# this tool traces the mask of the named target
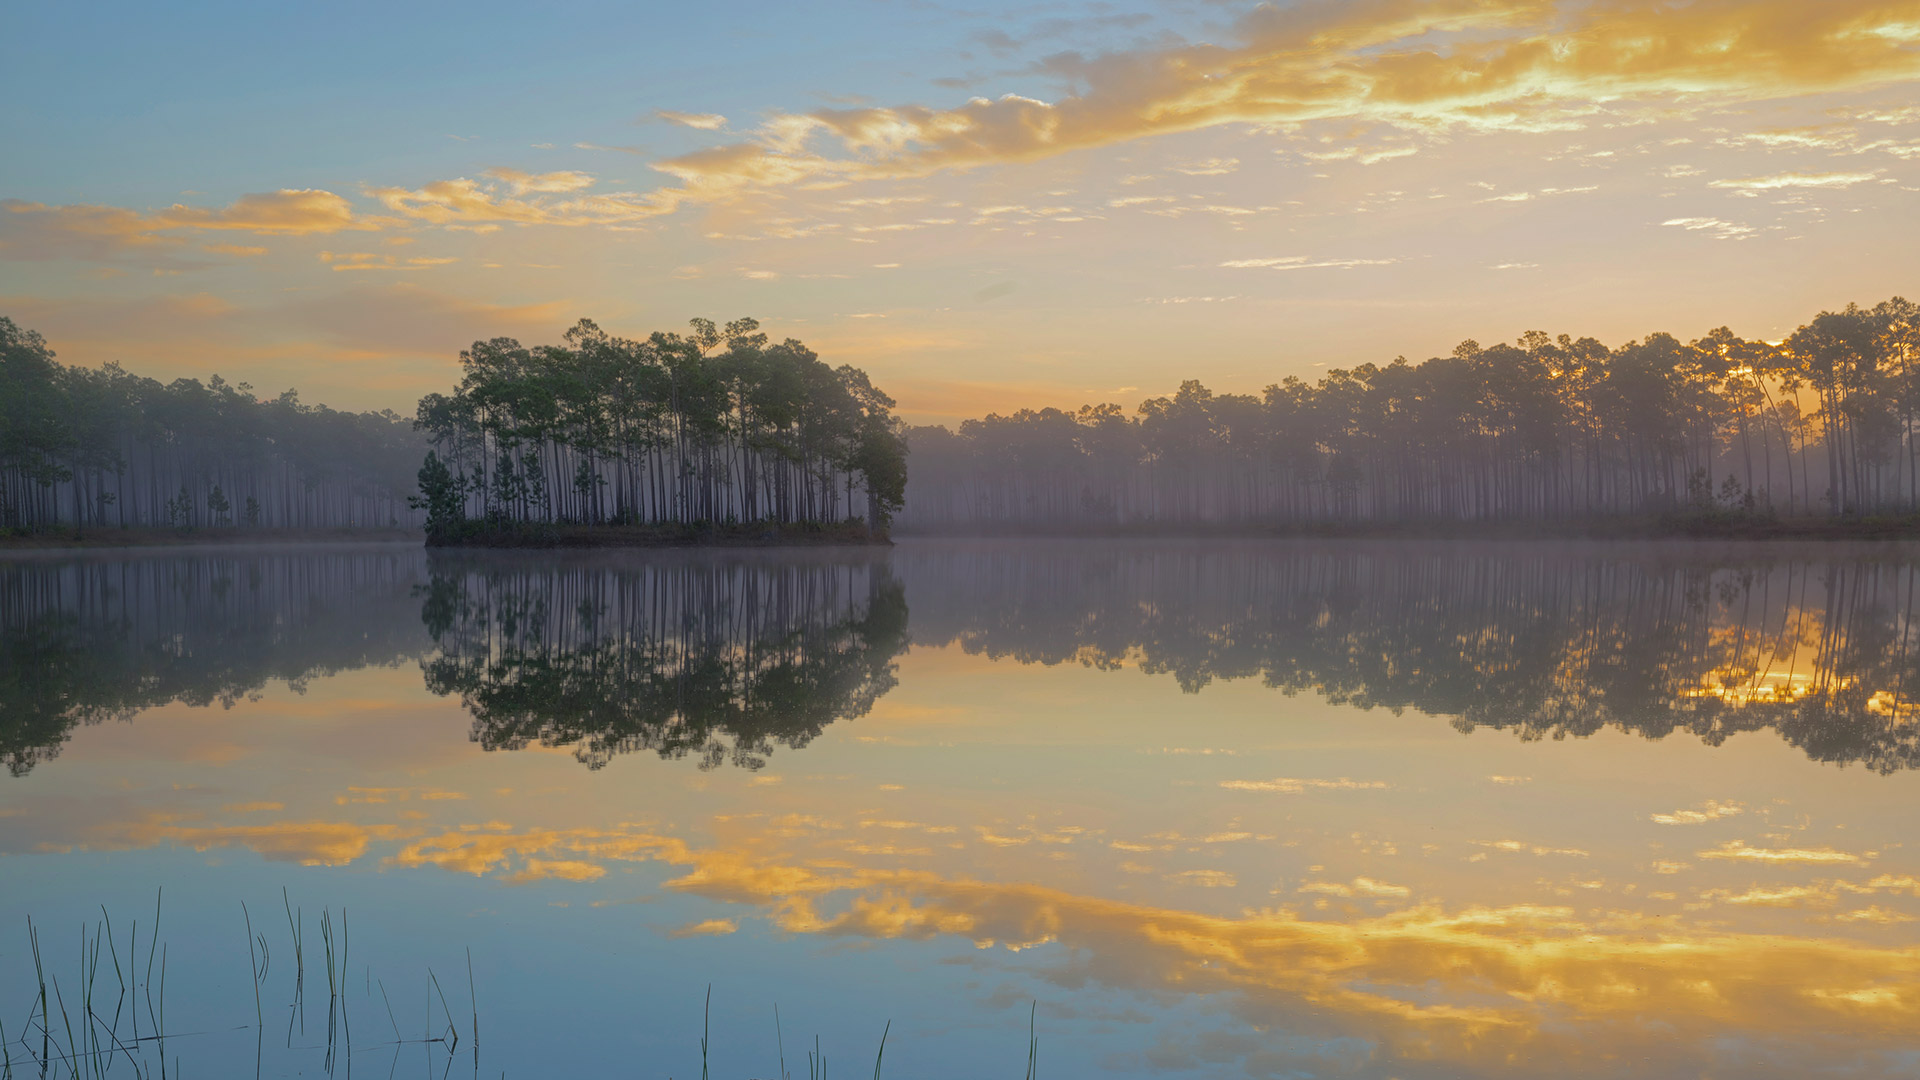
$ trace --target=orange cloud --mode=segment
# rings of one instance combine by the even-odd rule
[[[1812,6],[1796,0],[1704,0],[1682,7],[1639,0],[1578,4],[1531,0],[1374,0],[1358,3],[1259,8],[1240,22],[1241,46],[1187,45],[1083,57],[1071,53],[1047,60],[1043,68],[1087,88],[1054,103],[1012,94],[940,110],[919,104],[774,115],[747,141],[656,162],[655,168],[683,182],[680,190],[657,193],[661,206],[759,187],[905,177],[1038,158],[1146,137],[1231,124],[1290,125],[1323,120],[1368,121],[1414,130],[1575,128],[1620,103],[1687,104],[1776,98],[1911,80],[1920,75],[1920,52],[1913,48],[1920,12],[1913,0],[1833,0]]]
[[[110,827],[99,838],[82,845],[89,850],[118,850],[146,848],[169,842],[202,851],[218,847],[238,846],[248,848],[265,859],[314,866],[342,866],[364,855],[371,842],[396,838],[400,833],[394,826],[378,825],[368,826],[344,822],[284,822],[254,826],[204,826],[184,824],[157,814],[142,821]],[[273,803],[237,809],[260,809]]]
[[[398,187],[371,187],[366,192],[392,211],[427,224],[479,232],[492,232],[507,224],[624,227],[670,211],[679,204],[679,196],[665,192],[642,194],[627,192],[580,194],[595,182],[591,175],[575,172],[529,174],[510,169],[492,169],[485,174],[491,180],[484,182],[462,178],[429,183],[415,190]]]
[[[181,238],[169,234],[188,231],[234,231],[277,236],[325,235],[350,230],[376,230],[386,222],[356,216],[350,203],[340,195],[317,189],[285,189],[275,192],[244,195],[224,208],[210,209],[176,204],[160,211],[142,212],[126,208],[81,204],[55,206],[12,199],[0,200],[0,246],[10,257],[45,258],[72,255],[95,257],[145,249],[165,249],[181,245]],[[257,255],[266,249],[212,244],[206,250],[231,255]]]

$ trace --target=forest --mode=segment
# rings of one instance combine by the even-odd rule
[[[1030,410],[908,431],[913,471],[900,531],[1164,524],[1573,520],[1620,516],[1686,515],[1752,519],[1795,517],[1849,518],[1920,512],[1920,307],[1898,297],[1871,307],[1822,312],[1777,344],[1740,338],[1724,327],[1688,344],[1661,332],[1611,348],[1590,337],[1527,332],[1512,344],[1461,343],[1449,356],[1334,369],[1313,383],[1291,376],[1255,395],[1214,393],[1195,380],[1139,405],[1133,416],[1116,404]]]
[[[28,532],[52,527],[291,528],[425,525],[432,544],[551,525],[674,526],[689,536],[796,525],[930,533],[1038,529],[1269,527],[1364,523],[1583,521],[1664,517],[1750,522],[1882,518],[1920,513],[1920,306],[1900,298],[1820,313],[1777,344],[1742,338],[1723,327],[1687,344],[1664,332],[1611,348],[1592,338],[1529,332],[1510,345],[1463,342],[1448,356],[1335,369],[1313,382],[1289,376],[1257,395],[1212,392],[1196,380],[1128,411],[1110,403],[908,428],[862,370],[828,365],[796,339],[773,343],[752,318],[628,341],[582,319],[556,346],[493,338],[461,352],[459,385],[421,399],[411,422],[391,412],[357,414],[303,404],[292,390],[270,399],[218,378],[161,383],[109,365],[97,370],[61,365],[39,335],[0,318],[0,529]]]
[[[181,378],[167,383],[129,373],[114,363],[97,370],[61,364],[40,335],[0,316],[0,531],[38,532],[51,528],[293,529],[418,526],[419,514],[406,505],[426,444],[407,419],[388,411],[355,414],[302,403],[294,390],[263,400],[249,385]]]
[[[461,353],[462,379],[452,394],[430,394],[419,403],[417,422],[435,447],[418,475],[430,544],[529,524],[650,525],[834,524],[864,517],[867,529],[880,534],[903,501],[906,478],[905,446],[891,400],[853,366],[830,367],[796,339],[773,344],[750,317],[722,326],[695,318],[687,335],[656,332],[641,341],[611,337],[587,319],[566,332],[562,344],[528,348],[509,338],[477,343]]]
[[[693,320],[691,334],[657,333],[638,341],[614,338],[584,319],[557,345],[527,347],[504,337],[461,351],[462,380],[451,394],[429,393],[409,419],[388,411],[358,414],[303,404],[294,390],[269,399],[220,378],[159,381],[130,374],[114,363],[97,370],[60,364],[41,336],[0,317],[0,529],[33,532],[54,528],[299,528],[425,525],[432,541],[529,524],[648,525],[836,524],[859,519],[870,533],[882,533],[905,496],[905,446],[891,400],[854,367],[831,368],[797,340],[772,343],[753,320]]]

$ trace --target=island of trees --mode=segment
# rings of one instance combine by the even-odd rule
[[[430,394],[419,403],[417,423],[435,447],[418,474],[429,543],[594,542],[599,539],[806,537],[852,540],[880,539],[905,496],[905,449],[891,399],[853,366],[830,367],[796,339],[773,344],[749,317],[723,325],[695,318],[687,335],[657,332],[642,340],[616,339],[585,319],[566,333],[562,344],[528,348],[509,338],[477,343],[461,353],[462,381],[451,395]]]
[[[1650,519],[1762,523],[1775,518],[1849,519],[1920,512],[1920,308],[1897,297],[1872,307],[1822,312],[1779,344],[1747,340],[1722,327],[1688,344],[1662,332],[1611,349],[1592,338],[1529,332],[1511,344],[1461,343],[1449,356],[1333,370],[1314,383],[1289,377],[1256,394],[1216,394],[1195,380],[1141,404],[1132,416],[1115,403],[1031,410],[909,431],[913,471],[900,530],[919,532],[1234,526],[1351,526],[1357,523],[1503,522]]]

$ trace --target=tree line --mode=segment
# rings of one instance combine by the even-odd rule
[[[408,420],[389,411],[353,413],[302,403],[294,390],[263,400],[248,385],[183,378],[166,383],[129,373],[115,363],[96,370],[61,364],[40,335],[0,316],[0,529],[34,531],[55,527],[294,528],[415,525],[420,517],[406,504],[425,445]]]
[[[1854,516],[1920,510],[1920,306],[1897,297],[1872,307],[1822,312],[1779,344],[1745,339],[1722,327],[1688,344],[1662,332],[1609,349],[1594,338],[1529,332],[1510,345],[1463,342],[1448,356],[1332,370],[1314,383],[1291,376],[1257,394],[1215,394],[1196,380],[1141,404],[1132,415],[1116,404],[1087,405],[1074,412],[1048,408],[908,430],[914,468],[901,528],[931,530],[1001,525],[1059,524],[1554,519],[1657,513]]]
[[[526,347],[507,337],[479,343],[461,353],[462,379],[452,394],[431,394],[420,401],[416,421],[435,446],[418,475],[430,537],[492,526],[534,523],[651,524],[835,523],[864,517],[870,529],[882,529],[905,497],[905,447],[891,411],[895,403],[855,367],[830,367],[796,339],[773,344],[752,318],[719,325],[695,318],[688,334],[656,332],[641,340],[618,339],[583,319],[556,345]]]

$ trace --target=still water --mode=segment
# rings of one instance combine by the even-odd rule
[[[885,1032],[883,1076],[1038,1077],[1913,1076],[1920,1062],[1920,627],[1912,625],[1920,547],[917,542],[887,551],[433,555],[405,546],[14,556],[0,566],[0,957],[0,1020],[16,1075],[39,1075],[39,1055],[168,1075],[701,1076],[731,1077],[819,1075],[868,1075]],[[51,1002],[42,1014],[29,916]]]

